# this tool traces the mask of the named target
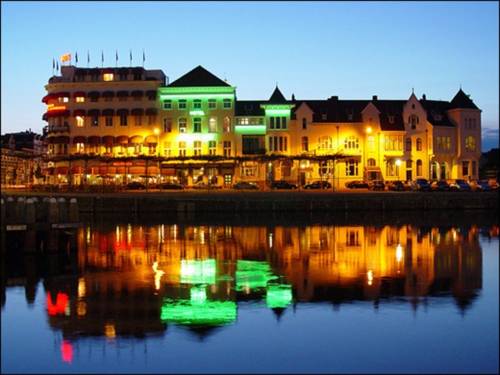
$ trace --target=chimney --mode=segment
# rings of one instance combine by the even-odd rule
[[[422,98],[425,102],[426,99],[426,95],[424,94],[423,93]]]
[[[377,101],[378,100],[378,96],[377,95],[373,95],[372,97],[372,101]]]
[[[295,100],[295,96],[292,92],[292,101],[295,101],[296,99]]]
[[[338,96],[332,96],[331,95],[330,100],[334,101],[338,101]]]

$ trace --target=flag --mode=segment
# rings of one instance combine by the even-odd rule
[[[75,60],[77,64],[78,62],[78,55],[76,51],[75,53]]]
[[[103,51],[101,51],[101,62],[103,63],[104,62],[104,58]]]
[[[89,65],[90,61],[90,55],[88,50],[87,55],[87,62]]]
[[[145,53],[143,48],[143,64],[144,66],[145,58]]]
[[[129,53],[130,61],[130,66],[132,63],[132,53],[130,49],[130,55]]]
[[[53,57],[52,68],[55,69],[55,60]]]
[[[67,62],[71,60],[71,54],[67,53],[67,54],[62,55],[60,59],[61,59],[61,62]]]
[[[116,49],[115,56],[115,60],[117,64],[118,61],[118,54]]]

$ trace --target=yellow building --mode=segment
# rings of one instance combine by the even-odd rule
[[[478,164],[481,153],[481,112],[461,88],[450,102],[429,100],[424,96],[420,100],[412,93],[408,100],[382,100],[374,96],[369,100],[341,100],[336,95],[324,100],[287,100],[277,86],[268,100],[236,100],[236,88],[199,66],[166,86],[163,71],[138,68],[102,68],[86,69],[64,66],[61,77],[52,77],[46,87],[48,94],[43,100],[48,106],[44,117],[49,123],[49,155],[53,163],[51,183],[105,182],[118,184],[133,180],[163,181],[172,180],[189,185],[201,182],[228,186],[240,180],[256,182],[262,185],[274,180],[284,180],[301,185],[316,180],[327,180],[339,189],[351,180],[394,180],[478,178]]]

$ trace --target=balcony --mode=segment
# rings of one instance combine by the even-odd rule
[[[69,125],[49,125],[48,128],[48,134],[55,133],[64,133],[69,132]]]

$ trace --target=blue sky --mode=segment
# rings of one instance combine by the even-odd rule
[[[86,53],[90,50],[91,66],[101,66],[100,55],[104,49],[105,65],[115,66],[115,49],[119,55],[119,65],[129,66],[129,49],[133,51],[134,65],[142,64],[142,48],[146,51],[146,68],[161,69],[173,80],[200,64],[236,87],[238,99],[263,99],[269,97],[276,83],[288,98],[294,93],[297,98],[320,99],[335,95],[345,99],[366,99],[376,94],[381,99],[405,99],[409,97],[413,86],[418,97],[425,93],[428,99],[452,100],[460,85],[482,110],[483,151],[498,146],[499,90],[498,2],[279,2],[275,3],[251,2],[164,2],[2,2],[1,49],[2,133],[30,129],[40,132],[45,123],[40,119],[45,109],[40,100],[45,94],[44,86],[52,73],[52,59],[68,52],[74,54],[78,50],[80,66],[86,66]]]

